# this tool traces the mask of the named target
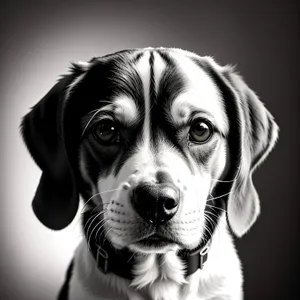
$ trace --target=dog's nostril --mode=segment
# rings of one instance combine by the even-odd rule
[[[176,207],[177,205],[176,201],[172,198],[166,198],[166,200],[164,202],[164,207],[165,209],[170,210]]]
[[[176,207],[179,203],[179,197],[178,190],[174,188],[169,186],[166,186],[162,189],[161,194],[161,198],[163,201],[163,205],[164,209],[169,210],[171,210]]]

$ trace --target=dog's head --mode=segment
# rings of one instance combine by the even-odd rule
[[[264,159],[276,143],[278,128],[270,114],[254,93],[231,67],[221,67],[208,57],[200,57],[192,53],[176,49],[152,48],[124,51],[94,59],[89,62],[74,64],[69,75],[63,77],[22,121],[22,131],[27,147],[43,173],[33,201],[33,208],[38,218],[49,228],[60,229],[68,225],[77,213],[79,193],[95,211],[98,222],[94,230],[105,228],[106,236],[116,248],[128,247],[137,251],[165,251],[173,247],[193,249],[204,239],[208,239],[223,210],[227,210],[227,219],[231,229],[238,236],[242,236],[253,224],[259,213],[259,199],[252,182],[252,172]]]

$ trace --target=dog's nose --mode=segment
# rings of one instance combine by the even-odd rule
[[[136,187],[133,191],[132,198],[132,202],[133,206],[139,215],[147,222],[153,224],[160,225],[165,223],[171,219],[176,213],[178,209],[179,205],[180,195],[179,190],[175,186],[168,184],[141,184]]]

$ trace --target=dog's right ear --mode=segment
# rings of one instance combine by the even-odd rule
[[[47,227],[56,230],[64,228],[72,221],[76,214],[78,208],[79,198],[79,193],[76,184],[76,172],[68,154],[64,133],[64,123],[65,109],[67,100],[65,95],[72,83],[77,78],[78,74],[73,70],[72,74],[63,77],[59,81],[32,109],[23,119],[21,125],[21,132],[26,145],[35,162],[39,166],[42,171],[42,175],[32,203],[33,209],[38,219]]]

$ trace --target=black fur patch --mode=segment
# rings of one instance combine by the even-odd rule
[[[78,125],[77,129],[75,124],[82,124],[82,118],[91,112],[113,102],[114,97],[120,95],[126,95],[133,99],[140,113],[140,119],[143,120],[144,102],[143,87],[141,79],[134,68],[134,63],[129,59],[128,54],[132,54],[132,51],[123,51],[112,55],[105,56],[105,59],[101,58],[95,59],[93,64],[82,80],[78,84],[72,93],[68,102],[69,110],[73,112],[69,117],[69,135],[74,136],[76,128],[77,136],[80,137],[83,130],[84,129]],[[82,138],[77,140],[77,144],[81,143],[84,147],[86,167],[89,176],[95,183],[100,176],[105,176],[113,172],[117,173],[128,156],[132,151],[131,145],[135,144],[135,139],[139,134],[138,130],[142,124],[137,124],[130,130],[134,140],[121,141],[119,146],[101,147],[92,135],[92,128],[88,128]],[[74,120],[81,120],[80,122]]]

